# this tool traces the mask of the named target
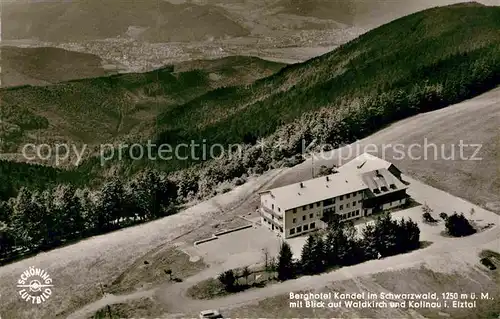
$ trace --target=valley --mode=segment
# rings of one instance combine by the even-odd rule
[[[17,0],[2,5],[0,116],[0,278],[1,318],[58,319],[144,317],[180,318],[196,317],[207,308],[219,309],[226,317],[329,317],[497,319],[498,315],[500,251],[500,7],[493,0],[458,4],[453,0],[406,2],[401,1],[245,0],[106,1],[45,1]],[[383,228],[378,215],[358,217],[353,225],[329,222],[305,210],[328,205],[322,200],[286,208],[280,204],[315,194],[302,184],[320,175],[327,195],[352,186],[351,179],[384,193],[402,184],[408,196],[401,206],[377,206],[393,218],[413,221]],[[373,307],[307,308],[291,307],[289,293],[319,292],[428,293],[489,293],[470,309],[411,307],[384,309]],[[323,258],[330,251],[339,252],[326,267],[326,259],[313,259],[328,271],[301,274],[296,278],[271,278],[288,266],[268,271],[268,257],[277,257],[284,241],[290,245],[290,269],[307,269],[307,250]],[[351,177],[341,166],[366,151],[389,162],[402,172],[400,183],[389,185],[383,174],[395,167],[372,169],[373,179]],[[297,182],[297,191],[269,211],[285,221],[264,228],[261,192]],[[20,289],[39,292],[39,284],[22,277],[43,269],[50,273],[50,298],[38,304],[28,302]],[[351,207],[364,206],[379,195],[359,191]],[[340,236],[334,244],[318,244],[320,234]],[[228,270],[234,270],[241,290],[232,290]],[[359,189],[339,193],[338,201],[354,196]],[[323,213],[350,218],[350,213],[329,209]],[[315,236],[292,236],[306,231],[305,220]],[[365,162],[350,166],[359,170],[372,164]],[[454,227],[473,231],[466,234],[449,230]],[[320,220],[330,226],[316,232]],[[257,275],[267,277],[257,286]],[[400,250],[410,241],[412,249]],[[168,157],[157,156],[167,149]]]

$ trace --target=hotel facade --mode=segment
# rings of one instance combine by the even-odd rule
[[[406,203],[408,197],[406,193],[407,185],[401,180],[401,172],[392,164],[372,155],[365,153],[344,165],[340,167],[336,173],[316,178],[302,182],[260,192],[260,204],[259,211],[262,224],[286,238],[302,235],[327,226],[326,220],[331,219],[335,213],[341,221],[357,219],[371,214],[400,206]]]

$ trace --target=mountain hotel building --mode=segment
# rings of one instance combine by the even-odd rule
[[[316,178],[302,182],[260,192],[260,207],[261,223],[285,238],[301,235],[327,226],[323,220],[328,219],[328,214],[336,214],[344,221],[360,218],[371,214],[400,206],[406,203],[408,196],[406,192],[407,186],[401,179],[401,173],[393,164],[372,155],[365,153],[340,167],[336,173]]]

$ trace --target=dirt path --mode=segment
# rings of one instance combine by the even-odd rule
[[[106,306],[138,299],[153,296],[160,287],[157,287],[152,289],[135,292],[130,294],[122,295],[105,294],[104,297],[94,302],[87,304],[82,308],[71,314],[66,318],[86,318]],[[285,174],[287,170],[277,170],[258,186],[252,192],[236,201],[228,203],[222,203],[216,202],[212,204],[226,214],[222,215],[226,218],[227,213],[235,210],[252,200],[256,193],[267,187],[283,174]],[[186,287],[183,291],[192,285],[200,281],[217,276],[221,271],[226,270],[221,266],[214,265],[208,269],[186,279],[181,285]],[[202,224],[187,231],[173,238],[169,241],[155,248],[156,249],[162,246],[169,245],[178,240],[180,240],[184,237],[189,235],[199,229],[214,221],[214,219],[206,219]]]
[[[482,233],[474,235],[468,238],[460,239],[460,246],[458,250],[455,242],[449,242],[436,244],[424,249],[418,250],[411,253],[399,255],[379,260],[374,260],[337,270],[332,272],[314,276],[308,276],[258,289],[247,291],[226,297],[212,300],[193,300],[184,296],[185,292],[193,281],[177,286],[172,286],[164,290],[158,289],[157,293],[161,295],[168,306],[173,312],[183,312],[190,315],[194,315],[198,312],[205,309],[228,309],[255,302],[271,297],[296,291],[321,288],[333,281],[344,280],[391,270],[414,267],[432,259],[442,258],[448,255],[452,259],[460,259],[465,254],[470,254],[471,250],[475,253],[479,246],[491,244],[498,246],[498,239],[500,235],[500,229],[496,227]]]
[[[226,297],[212,300],[193,300],[185,295],[188,288],[200,281],[214,277],[224,269],[217,267],[213,267],[187,279],[181,283],[120,296],[108,295],[98,301],[88,305],[67,317],[67,319],[75,319],[84,318],[109,304],[121,303],[140,298],[155,295],[166,304],[169,311],[189,315],[194,315],[198,312],[205,309],[225,309],[232,308],[290,292],[311,289],[318,289],[333,281],[339,281],[386,271],[413,267],[435,259],[440,259],[446,256],[453,260],[461,260],[465,254],[475,256],[482,246],[496,247],[500,248],[500,228],[496,226],[488,230],[460,240],[458,250],[456,240],[443,241],[410,253],[390,257],[379,260],[374,260],[348,267],[344,267],[336,271],[314,276],[305,276],[298,279],[276,284],[263,288],[247,291]]]

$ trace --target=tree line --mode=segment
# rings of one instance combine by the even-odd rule
[[[60,185],[44,190],[32,190],[25,187],[21,189],[16,197],[4,202],[0,201],[0,259],[7,260],[25,254],[56,247],[67,242],[95,235],[101,234],[134,224],[152,220],[175,213],[178,202],[178,194],[176,184],[167,178],[154,171],[147,171],[128,182],[123,182],[117,178],[113,178],[104,183],[101,187],[95,190],[77,188],[71,185]]]
[[[352,223],[341,223],[337,221],[332,221],[325,233],[310,234],[302,249],[300,260],[294,260],[290,246],[286,242],[282,242],[277,263],[278,280],[287,280],[300,275],[311,275],[321,273],[330,269],[357,264],[365,261],[399,254],[414,250],[420,247],[420,231],[417,224],[411,220],[402,219],[398,221],[393,219],[389,213],[377,218],[374,224],[367,224],[358,235]]]

